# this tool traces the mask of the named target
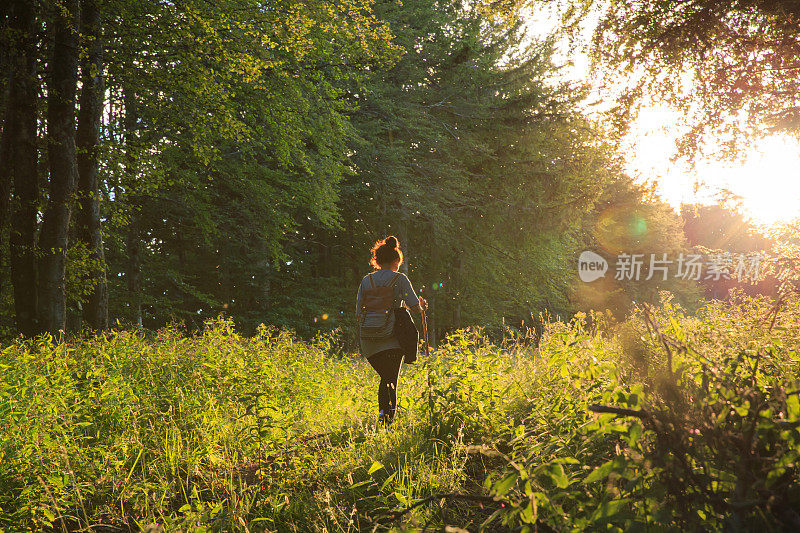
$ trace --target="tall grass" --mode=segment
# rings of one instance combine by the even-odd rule
[[[668,303],[615,326],[593,317],[548,324],[537,350],[524,341],[493,346],[476,330],[453,334],[428,360],[402,370],[398,416],[391,431],[376,427],[377,375],[358,356],[338,357],[331,336],[304,342],[284,331],[262,327],[253,338],[238,336],[229,320],[210,321],[202,334],[187,338],[171,328],[148,337],[133,331],[113,331],[94,338],[56,344],[46,337],[5,346],[0,357],[0,527],[7,531],[31,530],[306,531],[438,530],[446,525],[470,530],[690,528],[721,529],[725,524],[787,526],[798,490],[794,462],[800,451],[800,408],[791,393],[797,373],[799,308],[796,302],[772,315],[767,300],[741,300],[707,306],[699,316],[688,316]],[[737,467],[718,447],[732,443],[737,432],[753,432],[751,460],[749,469]],[[748,491],[736,479],[751,479],[758,468],[774,481]],[[750,412],[756,396],[768,404],[769,414]],[[661,439],[658,424],[668,424],[678,439]],[[705,476],[700,482],[685,481],[685,496],[680,496],[680,476]],[[749,416],[774,424],[748,425]],[[690,462],[688,470],[663,455]],[[606,408],[607,414],[592,413],[594,404]],[[781,501],[759,506],[771,494]]]

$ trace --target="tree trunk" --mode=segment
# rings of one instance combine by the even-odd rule
[[[260,293],[259,310],[263,313],[269,312],[271,308],[271,271],[272,267],[266,247],[262,245],[263,251],[262,270],[262,274],[257,281],[260,287]]]
[[[130,304],[132,309],[134,322],[140,329],[143,325],[141,295],[141,266],[140,239],[138,231],[137,213],[133,213],[126,237],[126,248],[128,259],[126,274],[128,290],[131,299]]]
[[[400,271],[407,276],[408,276],[410,258],[408,247],[409,245],[407,227],[407,222],[403,219],[399,219],[397,227],[397,237],[400,243],[404,256],[404,260],[400,267]]]
[[[38,84],[36,73],[36,60],[37,48],[34,3],[27,0],[16,0],[10,7],[9,27],[19,38],[11,48],[11,68],[8,91],[7,116],[3,133],[4,149],[9,158],[2,161],[2,172],[13,186],[13,195],[11,205],[11,222],[9,242],[10,265],[17,329],[25,336],[35,335],[40,329],[37,321],[38,309],[36,250],[36,234],[39,196],[38,179],[37,123]]]
[[[453,318],[455,329],[460,329],[462,320],[461,306],[462,292],[461,290],[456,290],[456,294]],[[461,288],[463,281],[463,251],[457,256],[456,263],[456,270],[458,274],[458,279],[456,283],[456,288]]]
[[[4,249],[2,245],[2,239],[8,218],[9,202],[11,191],[13,160],[14,156],[13,150],[16,139],[16,116],[10,103],[10,92],[15,76],[16,59],[22,55],[18,50],[21,43],[13,39],[12,33],[19,30],[11,20],[13,3],[1,3],[0,8],[0,25],[8,29],[0,34],[0,72],[5,72],[9,74],[4,77],[2,89],[4,108],[4,115],[2,131],[0,138],[0,252]],[[5,282],[5,272],[1,273],[0,283]],[[0,264],[3,259],[0,255]]]
[[[49,200],[44,214],[40,236],[39,302],[40,328],[58,337],[64,329],[66,308],[65,279],[66,258],[72,205],[77,175],[75,137],[75,104],[78,76],[78,29],[79,11],[78,0],[62,0],[63,9],[56,10],[53,23],[53,53],[51,61],[50,83],[48,89],[48,152],[50,169]]]
[[[141,248],[139,228],[139,211],[141,204],[132,186],[135,182],[136,162],[134,151],[137,140],[138,124],[138,112],[135,92],[127,86],[123,85],[123,97],[124,119],[123,125],[126,154],[126,171],[128,178],[127,202],[130,210],[130,220],[126,235],[126,248],[127,262],[125,276],[127,280],[129,303],[132,313],[132,319],[139,328],[143,327],[141,283]]]
[[[16,114],[10,104],[10,97],[7,96],[15,77],[10,68],[4,96],[5,110],[2,132],[0,136],[0,254],[4,248],[2,241],[5,235],[5,230],[8,219],[8,213],[14,162],[14,151],[16,140]],[[6,283],[5,276],[5,268],[0,273],[0,291],[2,288],[2,284]],[[2,264],[2,256],[0,255],[0,264]]]
[[[106,329],[108,325],[108,299],[105,260],[100,218],[100,197],[98,171],[99,166],[97,149],[103,105],[103,92],[101,29],[97,5],[94,0],[83,0],[81,9],[83,32],[87,41],[87,52],[82,63],[82,84],[76,136],[78,179],[78,202],[77,223],[78,237],[87,247],[95,264],[91,274],[94,288],[83,305],[83,318],[90,327],[96,330]]]

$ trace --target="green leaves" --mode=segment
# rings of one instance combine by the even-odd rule
[[[794,103],[791,96],[797,88],[797,77],[783,67],[774,73],[770,70],[797,56],[778,43],[796,42],[799,36],[794,22],[797,15],[792,3],[784,0],[750,6],[734,3],[718,4],[708,0],[700,0],[688,6],[679,0],[616,2],[611,9],[604,10],[593,38],[592,57],[607,81],[623,88],[614,122],[629,125],[641,105],[653,99],[682,111],[685,136],[680,142],[678,156],[695,156],[702,153],[705,141],[713,143],[724,138],[730,140],[725,150],[729,156],[748,146],[754,136],[781,129],[797,131],[797,119],[790,111]],[[718,31],[722,20],[728,31]],[[587,10],[575,19],[581,18],[594,10]],[[676,82],[682,76],[692,82]],[[737,120],[736,116],[747,116],[747,120]]]
[[[368,475],[371,475],[378,470],[384,468],[383,464],[378,461],[374,461],[370,467],[367,472]]]
[[[769,316],[770,306],[745,298],[732,305],[711,303],[696,317],[671,304],[636,315],[615,329],[609,342],[593,336],[582,320],[551,324],[539,344],[540,379],[531,385],[533,393],[526,406],[526,418],[505,433],[511,447],[504,475],[498,477],[511,506],[497,514],[506,523],[521,528],[531,519],[535,501],[537,520],[555,528],[643,530],[649,527],[669,528],[679,521],[697,529],[716,529],[727,515],[718,509],[734,510],[748,528],[766,528],[778,518],[755,511],[748,503],[778,497],[794,501],[797,485],[791,469],[800,454],[799,407],[796,380],[796,361],[779,350],[792,350],[799,340],[781,335],[780,343],[774,342],[775,329],[758,317]],[[635,347],[650,364],[644,370],[637,361],[624,359],[631,337],[640,341]],[[664,373],[665,344],[674,352],[674,374]],[[608,412],[599,416],[586,413],[586,405],[607,405]],[[797,321],[800,302],[795,301],[784,320]],[[749,445],[746,462],[741,456],[742,443]],[[526,471],[535,475],[525,480]],[[512,486],[505,485],[520,476]]]
[[[547,467],[546,472],[548,476],[552,481],[557,488],[561,489],[565,489],[570,484],[564,470],[562,464],[558,463],[552,463]]]
[[[628,507],[630,503],[630,499],[619,499],[615,500],[602,501],[600,504],[592,515],[589,521],[596,522],[600,521],[600,522],[609,520],[614,518]]]
[[[317,229],[335,227],[339,220],[339,183],[349,171],[347,140],[352,132],[347,116],[353,108],[345,90],[376,70],[390,66],[400,54],[386,22],[377,18],[372,1],[360,0],[322,4],[292,1],[269,6],[255,0],[187,1],[176,3],[122,1],[102,4],[105,35],[110,49],[105,55],[108,92],[115,99],[103,116],[102,165],[103,199],[112,319],[138,321],[131,299],[143,299],[145,327],[160,327],[176,317],[199,326],[203,319],[223,313],[235,315],[253,330],[260,321],[282,322],[266,311],[281,308],[278,273],[289,259],[303,256],[301,231],[318,224]],[[74,249],[68,277],[70,297],[79,303],[87,291],[81,273],[89,266]],[[130,255],[135,248],[144,283],[131,294],[129,284],[115,282],[117,272],[130,272]],[[293,319],[292,328],[305,326]]]
[[[518,473],[510,473],[493,485],[492,490],[493,494],[499,497],[503,496],[514,486],[519,478],[520,477]]]
[[[374,427],[376,374],[365,361],[342,352],[334,334],[307,343],[292,333],[263,325],[254,338],[240,335],[230,319],[209,320],[201,334],[186,337],[177,326],[148,335],[122,330],[57,345],[47,338],[15,342],[0,351],[0,466],[0,519],[33,530],[56,526],[60,516],[82,516],[84,504],[91,525],[111,512],[114,523],[163,523],[168,530],[299,529],[335,529],[351,520],[360,527],[412,527],[427,520],[435,527],[536,530],[669,529],[679,522],[692,530],[718,530],[734,512],[748,530],[768,529],[783,518],[757,502],[776,501],[798,504],[796,466],[800,452],[800,404],[797,393],[796,327],[800,303],[794,302],[775,319],[782,330],[768,327],[761,302],[748,300],[733,306],[712,303],[697,317],[670,306],[652,310],[647,323],[641,314],[601,334],[591,330],[590,320],[546,323],[536,353],[524,344],[494,346],[481,330],[461,331],[443,341],[422,368],[404,368],[399,391],[402,407],[390,432]],[[639,339],[649,368],[627,359],[621,333]],[[679,372],[663,374],[664,339],[680,359]],[[618,410],[598,416],[585,408],[594,403]],[[674,331],[683,331],[685,342],[674,339]],[[428,393],[435,403],[433,414],[428,409]]]
[[[587,484],[588,484],[603,480],[613,472],[620,472],[625,468],[627,461],[622,457],[615,457],[596,468],[582,481]]]
[[[786,403],[787,413],[787,419],[793,421],[800,420],[800,396],[798,393],[794,393],[787,396]]]

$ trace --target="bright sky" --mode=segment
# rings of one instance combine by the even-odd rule
[[[630,173],[644,181],[655,181],[662,197],[677,209],[681,203],[713,203],[719,191],[725,189],[740,197],[743,206],[755,223],[769,225],[787,221],[800,216],[800,141],[784,135],[774,135],[757,142],[755,146],[744,154],[742,161],[726,161],[707,158],[698,160],[693,170],[685,163],[669,161],[675,150],[675,133],[671,126],[680,121],[680,115],[672,110],[651,108],[643,111],[627,142],[626,159]]]
[[[624,143],[628,174],[644,182],[655,182],[660,195],[677,210],[682,203],[713,203],[721,190],[726,189],[740,197],[743,207],[756,224],[770,225],[788,221],[800,216],[800,141],[785,135],[774,135],[759,141],[737,162],[707,158],[697,159],[693,170],[685,163],[671,161],[682,118],[680,113],[668,108],[651,107],[642,110],[638,119]],[[565,78],[576,81],[586,81],[589,74],[589,62],[585,51],[568,51],[565,45],[554,60],[569,64],[563,71]],[[529,20],[529,33],[533,36],[547,35],[557,23],[558,17],[555,11],[538,10]],[[585,48],[591,36],[592,27],[586,26],[580,37]],[[605,96],[598,91],[594,98],[602,100]]]

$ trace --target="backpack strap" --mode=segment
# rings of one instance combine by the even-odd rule
[[[390,281],[388,285],[386,286],[390,287],[394,287],[396,280],[400,277],[400,273],[398,272],[397,272]],[[400,306],[402,307],[402,300]],[[394,300],[393,303],[392,305],[394,305]]]
[[[400,275],[400,272],[396,272],[392,279],[390,281],[387,285],[384,286],[389,287],[393,286],[397,279]],[[370,273],[368,276],[369,281],[372,289],[376,287],[373,278],[373,273]]]
[[[364,315],[366,311],[366,306],[362,303],[361,309],[360,310],[358,314],[359,321],[362,322],[364,318]],[[370,284],[371,288],[375,288],[374,279],[373,281],[372,273],[371,273],[366,277],[368,277]]]

